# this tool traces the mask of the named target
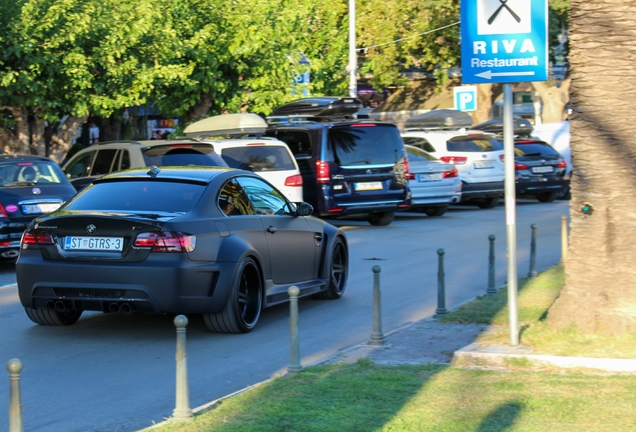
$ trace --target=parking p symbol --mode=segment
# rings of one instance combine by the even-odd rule
[[[454,88],[454,93],[455,109],[461,111],[473,111],[477,109],[476,96],[476,86],[460,86]]]

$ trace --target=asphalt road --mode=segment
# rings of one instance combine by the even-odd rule
[[[175,406],[175,329],[172,316],[133,315],[129,316],[86,313],[74,326],[59,328],[34,325],[26,316],[18,300],[13,266],[4,262],[0,267],[0,360],[19,358],[23,364],[21,379],[24,430],[31,432],[110,432],[139,430],[171,416]],[[389,227],[372,227],[368,223],[355,221],[335,221],[347,232],[350,248],[350,272],[347,290],[343,298],[336,301],[300,300],[300,329],[301,363],[305,365],[369,339],[372,327],[373,265],[381,265],[382,319],[384,333],[431,315],[437,306],[437,249],[444,248],[446,304],[450,307],[485,293],[488,280],[489,234],[496,234],[496,277],[498,287],[507,279],[505,210],[503,206],[489,210],[458,206],[439,219],[415,213],[402,213]],[[190,406],[194,408],[286,371],[289,360],[289,335],[288,304],[265,310],[256,329],[247,335],[223,335],[208,333],[200,316],[191,316],[187,330],[187,342]],[[541,271],[559,262],[561,251],[561,217],[569,212],[569,202],[542,203],[519,200],[516,208],[518,275],[525,276],[529,272],[531,223],[537,224],[537,270]],[[0,388],[0,430],[8,424],[9,380],[6,371]]]

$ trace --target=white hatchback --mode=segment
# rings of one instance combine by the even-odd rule
[[[443,161],[455,164],[462,182],[462,203],[475,203],[481,208],[495,208],[504,194],[504,180],[505,176],[503,158],[504,151],[494,135],[480,131],[474,131],[461,129],[455,130],[407,130],[401,134],[405,143],[422,149]]]
[[[187,127],[184,132],[188,136],[196,137],[201,141],[213,143],[214,149],[230,167],[251,171],[261,176],[279,190],[292,202],[303,202],[303,182],[298,165],[287,144],[274,138],[262,137],[268,124],[256,114],[244,113],[214,116],[197,122]]]

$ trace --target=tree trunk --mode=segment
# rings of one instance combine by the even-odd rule
[[[62,162],[66,154],[72,145],[77,129],[81,127],[87,120],[86,116],[81,117],[69,116],[68,115],[51,138],[50,151],[49,157],[58,163]]]
[[[564,120],[565,106],[568,101],[568,93],[570,86],[570,78],[562,81],[559,87],[543,82],[533,82],[532,85],[541,98],[543,109],[541,117],[542,122],[545,123],[559,122]]]
[[[30,127],[30,153],[35,155],[46,156],[45,132],[46,126],[46,121],[38,117],[37,114],[32,114],[29,119]]]
[[[15,133],[17,140],[17,154],[31,154],[30,147],[30,136],[28,116],[28,112],[26,108],[14,107],[8,107],[9,110],[13,116],[15,123]]]
[[[476,86],[477,90],[477,110],[472,113],[474,124],[479,124],[484,122],[490,119],[490,113],[492,106],[493,101],[492,98],[493,93],[492,90],[493,84],[480,84]]]
[[[189,109],[184,119],[186,124],[206,118],[211,107],[213,102],[211,93],[206,93],[201,95],[200,101]]]
[[[549,312],[548,323],[562,328],[573,323],[585,332],[619,333],[625,331],[636,331],[636,265],[636,196],[634,192],[636,155],[636,124],[633,120],[633,102],[636,98],[636,43],[636,0],[618,2],[610,0],[572,0],[569,61],[571,76],[570,99],[573,110],[571,117],[571,144],[574,163],[570,209],[571,223],[570,248],[566,265],[566,286]]]
[[[123,120],[120,112],[115,112],[111,117],[105,118],[98,118],[96,123],[99,128],[99,142],[112,141],[121,140],[123,135]]]

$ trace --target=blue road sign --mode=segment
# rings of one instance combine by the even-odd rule
[[[475,111],[477,108],[477,91],[476,86],[458,86],[454,88],[454,106],[456,110],[463,111]]]
[[[547,0],[461,0],[461,47],[462,83],[467,84],[527,82],[532,81],[546,81],[548,77],[548,7]]]

